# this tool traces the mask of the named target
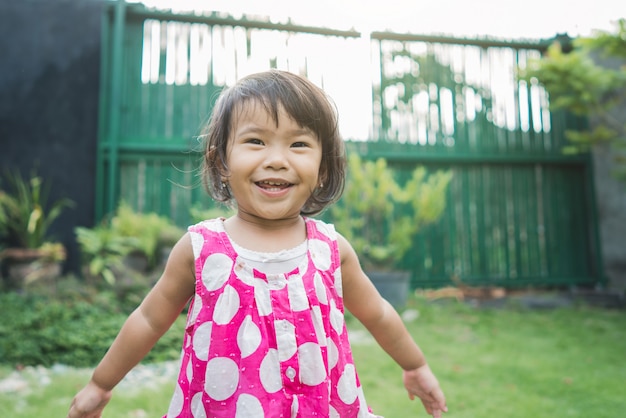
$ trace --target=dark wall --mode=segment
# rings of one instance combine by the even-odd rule
[[[75,201],[75,207],[65,211],[52,227],[52,233],[68,247],[67,270],[78,270],[78,252],[72,229],[78,225],[92,226],[94,221],[95,173],[97,133],[100,54],[100,22],[104,2],[97,0],[0,0],[0,176],[7,169],[18,169],[26,176],[34,169],[51,184],[50,202],[65,196]]]
[[[626,151],[613,144],[601,143],[594,146],[592,154],[594,161],[594,176],[604,264],[604,268],[611,287],[626,293],[626,255],[624,241],[626,234],[626,179],[617,177],[615,173],[624,168],[624,158],[626,158]],[[623,68],[626,63],[622,58],[607,58],[595,56],[597,64],[615,70]],[[626,114],[626,99],[622,101],[609,111],[614,120],[623,122]],[[593,128],[600,121],[593,117],[589,120]],[[626,136],[626,128],[621,131],[622,137]],[[620,97],[626,97],[625,91]]]

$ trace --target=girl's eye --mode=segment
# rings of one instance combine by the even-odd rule
[[[263,144],[262,140],[255,138],[251,138],[246,141],[247,143],[257,145],[261,145]]]
[[[303,142],[299,141],[301,142],[296,142],[292,144],[292,147],[297,148],[304,147],[308,147],[308,144],[305,142]]]

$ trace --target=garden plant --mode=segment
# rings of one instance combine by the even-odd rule
[[[616,22],[615,31],[596,31],[592,36],[578,38],[565,42],[556,41],[548,49],[545,55],[538,59],[530,61],[526,67],[519,69],[520,78],[531,84],[537,82],[544,86],[550,97],[551,110],[569,112],[576,116],[593,120],[593,124],[584,129],[570,130],[565,133],[570,143],[562,150],[567,153],[586,152],[596,145],[610,144],[617,162],[616,176],[626,182],[626,124],[619,110],[626,102],[626,19],[621,19]]]

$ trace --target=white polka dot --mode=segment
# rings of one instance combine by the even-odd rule
[[[272,311],[270,293],[270,291],[267,283],[261,280],[256,280],[254,286],[254,294],[258,312],[260,316],[265,316],[269,315]]]
[[[364,412],[369,410],[363,391],[362,387],[360,385],[357,389],[358,398],[360,407],[360,412]],[[369,414],[367,411],[366,416],[370,417],[374,417],[376,415]]]
[[[357,390],[356,379],[356,372],[353,364],[346,364],[343,372],[338,382],[337,387],[338,394],[341,400],[346,404],[352,404],[356,399],[358,394]]]
[[[207,418],[206,411],[202,399],[203,395],[202,392],[197,392],[193,397],[191,401],[191,405],[190,405],[193,418]]]
[[[231,359],[223,357],[219,357],[209,360],[206,367],[205,384],[205,392],[213,399],[219,401],[227,399],[234,394],[237,388],[239,380],[239,372],[237,364]]]
[[[337,365],[338,359],[338,350],[335,343],[330,339],[329,338],[328,349],[327,347],[328,353],[328,358],[329,370],[333,369]]]
[[[181,387],[177,384],[174,391],[169,407],[167,415],[167,418],[173,417],[177,417],[182,411],[184,399],[184,395]]]
[[[249,394],[241,394],[237,400],[236,407],[235,418],[252,418],[261,417],[265,416],[263,408],[261,403],[256,397]]]
[[[198,257],[200,254],[204,244],[204,237],[201,233],[192,231],[190,231],[189,236],[190,236],[193,252],[195,257]]]
[[[342,282],[341,269],[336,269],[334,273],[334,286],[336,290],[338,296],[342,298],[343,296],[343,287]]]
[[[249,314],[243,321],[237,333],[237,342],[243,358],[247,357],[255,352],[259,347],[261,340],[261,334],[257,325],[252,320],[251,316]]]
[[[188,381],[192,381],[193,377],[193,362],[190,358],[189,361],[187,363],[186,372],[186,376]]]
[[[336,238],[336,234],[335,230],[334,225],[325,223],[321,221],[317,220],[316,223],[317,228],[319,233],[320,233],[333,240]]]
[[[334,300],[331,300],[330,307],[330,321],[333,328],[337,333],[337,334],[341,335],[343,331],[344,322],[344,318],[342,312],[337,308]]]
[[[233,263],[232,259],[228,255],[221,253],[216,253],[208,256],[204,263],[202,271],[202,280],[207,290],[212,291],[219,289],[224,285],[230,276]]]
[[[324,285],[323,280],[319,272],[316,272],[314,276],[314,283],[316,294],[317,297],[320,303],[324,304],[328,304],[328,300],[325,286]]]
[[[212,326],[212,322],[206,322],[199,325],[195,330],[193,336],[193,349],[195,354],[198,359],[205,361],[208,359],[209,347],[211,339]]]
[[[329,406],[329,413],[330,418],[341,418],[339,414],[333,406]]]
[[[296,312],[303,311],[309,309],[309,304],[304,285],[301,275],[294,275],[289,278],[288,285],[288,293],[290,306],[292,310]]]
[[[227,285],[219,296],[215,306],[213,317],[213,319],[216,324],[225,325],[231,322],[231,321],[240,308],[240,298],[236,289],[229,285]]]
[[[317,342],[322,346],[326,346],[326,342],[327,336],[324,329],[323,321],[320,306],[313,306],[311,309],[311,316],[314,327],[316,334]]]
[[[326,242],[316,239],[310,239],[309,244],[310,252],[313,256],[312,258],[315,265],[319,270],[328,270],[331,264],[331,251],[329,246]]]
[[[285,361],[291,358],[297,352],[297,346],[295,332],[295,326],[287,320],[276,320],[274,324],[275,328],[279,358],[279,361]]]
[[[291,418],[295,418],[298,416],[299,408],[299,404],[298,397],[294,395],[291,407],[291,415],[290,413]]]
[[[203,306],[201,297],[200,296],[196,294],[194,297],[192,305],[192,309],[191,313],[188,318],[187,323],[187,327],[194,325],[198,315]]]
[[[270,349],[264,358],[261,363],[259,372],[261,384],[268,393],[274,393],[282,388],[282,382],[280,374],[280,366],[278,358],[278,351],[274,349]]]
[[[238,279],[250,286],[254,286],[255,279],[250,269],[244,267],[245,262],[238,258],[236,261],[234,271]]]
[[[305,343],[298,347],[298,354],[300,370],[300,379],[302,383],[311,386],[316,386],[323,382],[327,376],[320,346],[314,343]]]

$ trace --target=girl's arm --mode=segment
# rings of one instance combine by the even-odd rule
[[[436,417],[440,417],[442,411],[447,411],[444,395],[435,376],[431,371],[420,348],[415,342],[396,311],[379,293],[362,269],[355,251],[345,238],[339,235],[338,239],[341,258],[341,265],[344,305],[369,331],[379,344],[394,360],[404,370],[403,379],[410,398],[419,397],[428,413]]]
[[[161,277],[136,310],[128,317],[110,348],[94,371],[90,382],[75,396],[67,418],[82,417],[100,417],[102,410],[110,399],[112,390],[135,365],[139,363],[178,317],[189,300],[194,293],[195,285],[194,261],[190,238],[186,233],[173,248]]]

